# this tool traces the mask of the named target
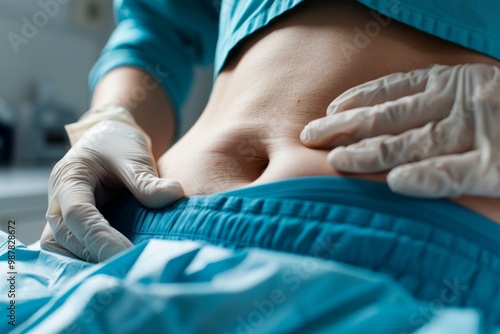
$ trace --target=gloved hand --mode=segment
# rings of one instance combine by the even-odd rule
[[[116,105],[111,105],[91,110],[77,122],[66,126],[72,147],[53,169],[49,181],[49,203],[46,217],[48,222],[41,238],[41,248],[47,250],[92,262],[102,261],[131,246],[131,242],[109,224],[99,212],[98,208],[126,187],[144,205],[151,208],[161,208],[182,197],[185,192],[177,181],[159,178],[151,151],[150,139],[135,122],[132,115],[123,107]]]
[[[406,73],[397,73],[374,80],[348,90],[333,101],[328,108],[326,117],[309,122],[301,134],[301,140],[308,146],[316,148],[335,148],[328,154],[328,160],[334,168],[343,171],[357,173],[385,171],[394,168],[387,174],[387,182],[393,191],[414,196],[437,197],[455,197],[463,194],[496,197],[500,196],[500,68],[483,64],[466,64],[455,66],[436,65]]]

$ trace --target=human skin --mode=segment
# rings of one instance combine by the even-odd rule
[[[272,23],[245,39],[232,51],[214,85],[210,99],[201,117],[191,129],[172,147],[175,120],[172,106],[166,93],[148,74],[137,68],[121,67],[111,71],[101,79],[94,91],[92,107],[110,103],[120,103],[128,106],[138,123],[151,138],[160,176],[178,180],[183,186],[187,195],[205,194],[275,181],[286,178],[310,175],[339,175],[385,182],[385,174],[346,175],[335,170],[325,161],[329,150],[316,150],[305,147],[299,139],[300,132],[309,121],[324,116],[329,103],[342,92],[361,83],[395,72],[404,72],[434,64],[453,65],[468,63],[484,63],[498,66],[499,62],[489,57],[434,37],[392,20],[382,25],[369,9],[353,1],[341,1],[309,0],[276,19]],[[479,197],[460,197],[453,200],[500,223],[499,200]],[[356,39],[359,30],[379,23],[380,31],[361,46]]]
[[[340,175],[384,182],[386,173],[373,174],[347,175],[333,169],[325,160],[329,150],[317,150],[304,147],[299,138],[300,132],[309,121],[325,116],[327,107],[333,99],[349,88],[394,72],[406,72],[433,64],[453,65],[472,63],[500,64],[492,58],[437,38],[387,18],[375,15],[371,10],[353,1],[307,1],[274,20],[271,24],[246,38],[231,53],[214,85],[210,99],[202,115],[192,128],[158,160],[159,176],[177,179],[182,184],[187,195],[206,194],[296,177],[314,175]],[[500,223],[500,200],[480,197],[460,197],[452,200]],[[371,28],[368,40],[359,40],[359,32]]]

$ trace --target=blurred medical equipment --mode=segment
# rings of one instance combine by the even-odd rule
[[[49,205],[46,218],[48,223],[41,238],[41,248],[72,257],[77,256],[87,261],[96,262],[105,260],[133,245],[130,241],[110,225],[99,212],[97,208],[108,200],[120,190],[128,188],[141,203],[151,208],[161,208],[175,201],[184,195],[182,187],[177,181],[158,177],[156,166],[151,150],[151,140],[135,121],[132,115],[125,107],[118,105],[108,105],[89,110],[78,122],[65,126],[73,148],[57,163],[52,172],[49,182]]]
[[[53,163],[62,158],[69,147],[69,142],[65,132],[64,125],[76,121],[75,112],[61,105],[57,102],[54,84],[48,79],[38,80],[35,86],[35,92],[33,100],[22,105],[19,110],[18,127],[16,130],[16,164],[21,165],[48,164]]]
[[[311,122],[302,130],[301,139],[307,145],[313,147],[348,145],[335,148],[328,156],[330,163],[339,170],[357,173],[382,171],[394,168],[388,175],[387,180],[391,190],[413,196],[438,197],[453,197],[465,194],[492,197],[500,197],[500,75],[500,69],[486,64],[467,64],[455,66],[434,65],[407,73],[396,73],[371,81],[348,90],[333,101],[328,108],[326,117]]]
[[[2,98],[0,98],[0,165],[5,165],[10,163],[13,155],[14,137],[15,120],[14,115],[12,111]]]

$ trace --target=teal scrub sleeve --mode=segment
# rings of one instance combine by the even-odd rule
[[[500,20],[498,14],[500,10],[500,0],[484,0],[480,1],[468,0],[459,1],[447,0],[438,1],[428,0],[357,0],[365,5],[385,15],[425,32],[482,53],[494,58],[500,61]]]
[[[89,81],[91,94],[100,79],[108,72],[118,67],[127,66],[137,67],[146,71],[155,78],[169,96],[175,110],[177,126],[180,120],[179,113],[188,95],[193,78],[193,69],[195,65],[207,66],[213,63],[218,32],[218,7],[210,1],[200,0],[115,0],[114,7],[117,26],[102,52],[99,59],[91,71]]]

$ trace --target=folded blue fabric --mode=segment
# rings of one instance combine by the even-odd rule
[[[362,180],[337,177],[306,177],[293,179],[206,196],[197,196],[180,200],[172,206],[161,210],[146,209],[130,195],[119,198],[104,210],[105,217],[119,230],[136,243],[153,238],[175,240],[195,240],[234,249],[252,247],[276,250],[333,260],[387,274],[399,282],[414,296],[422,300],[435,303],[436,307],[455,306],[479,308],[488,322],[500,324],[500,226],[485,217],[447,200],[429,200],[412,198],[392,193],[386,184]]]
[[[3,315],[0,324],[0,333],[90,333],[94,334],[159,333],[237,333],[241,334],[264,333],[403,333],[418,330],[422,333],[479,333],[486,327],[479,313],[474,310],[444,309],[433,308],[436,304],[419,302],[388,276],[355,267],[309,257],[256,249],[233,250],[187,241],[149,240],[103,263],[94,265],[43,251],[29,249],[20,244],[16,249],[15,299],[9,298],[5,292],[12,288],[6,279],[0,280],[0,308],[4,314],[8,314],[11,300],[15,301],[15,327],[8,324],[8,319]],[[7,235],[0,231],[0,260],[3,267],[8,258]]]

